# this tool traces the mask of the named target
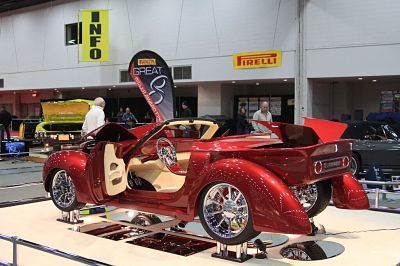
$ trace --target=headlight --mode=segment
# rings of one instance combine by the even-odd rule
[[[47,135],[46,131],[38,131],[36,132],[35,133],[35,138],[46,138],[47,136]]]

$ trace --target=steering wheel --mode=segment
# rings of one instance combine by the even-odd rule
[[[167,138],[162,137],[157,140],[156,144],[156,148],[157,154],[160,160],[169,168],[174,166],[177,165],[178,161],[177,159],[176,150],[174,146]]]

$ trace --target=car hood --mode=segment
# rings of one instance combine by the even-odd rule
[[[90,110],[91,104],[92,101],[80,100],[82,101],[76,100],[70,100],[72,101],[56,102],[45,102],[41,104],[42,106],[43,114],[44,118],[44,122],[57,121],[70,121],[83,122],[85,118],[86,113]]]

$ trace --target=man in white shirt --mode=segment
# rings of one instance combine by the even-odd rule
[[[105,101],[103,98],[99,97],[94,100],[94,105],[90,111],[86,114],[84,124],[83,122],[82,130],[82,134],[85,135],[89,133],[99,127],[105,124],[105,115],[103,110],[105,106]]]
[[[255,120],[258,120],[272,122],[272,115],[269,111],[269,106],[268,102],[265,101],[261,103],[261,107],[260,110],[256,111],[253,116],[254,121]],[[271,133],[271,131],[266,127],[265,126],[253,121],[252,120],[252,125],[254,129],[254,133]]]

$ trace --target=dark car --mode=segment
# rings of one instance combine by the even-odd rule
[[[388,124],[391,128],[393,128],[397,135],[400,136],[400,113],[398,112],[382,112],[378,113],[369,113],[367,117],[366,118],[367,121],[373,121],[380,122]]]
[[[359,177],[367,171],[371,165],[377,165],[382,169],[384,174],[391,175],[400,175],[400,141],[399,137],[393,129],[387,123],[368,121],[353,121],[348,123],[347,121],[348,127],[341,137],[344,139],[354,139],[353,146],[352,164],[351,165],[353,175]]]

